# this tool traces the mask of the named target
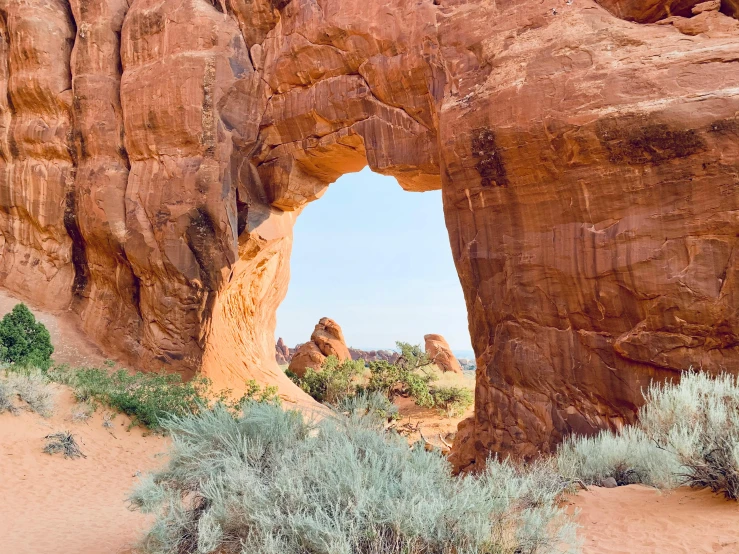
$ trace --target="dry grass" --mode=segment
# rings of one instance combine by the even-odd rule
[[[13,401],[17,397],[26,404],[29,409],[45,417],[52,416],[54,405],[54,390],[46,377],[39,371],[31,371],[23,373],[9,373],[4,378],[0,378],[0,398],[0,411],[12,411],[16,408]]]
[[[51,434],[45,437],[47,443],[43,451],[51,455],[57,453],[62,453],[65,458],[70,458],[74,459],[82,457],[83,458],[87,457],[82,453],[73,436],[69,431]]]

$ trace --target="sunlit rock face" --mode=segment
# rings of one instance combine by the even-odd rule
[[[311,401],[285,377],[274,360],[275,311],[287,290],[293,224],[303,208],[341,175],[364,167],[395,177],[407,191],[442,190],[446,223],[467,306],[478,371],[475,417],[462,424],[452,457],[458,468],[478,468],[492,451],[527,457],[550,449],[570,431],[587,433],[633,420],[644,386],[652,379],[669,379],[688,368],[739,371],[737,252],[739,232],[739,83],[736,2],[547,0],[374,0],[0,0],[0,284],[42,307],[76,311],[84,330],[108,352],[139,368],[206,374],[219,386],[239,389],[247,378],[278,385],[284,397],[309,406]]]
[[[353,359],[346,344],[341,327],[332,319],[323,317],[315,327],[309,341],[297,347],[289,365],[289,370],[299,377],[303,378],[309,368],[315,371],[320,371],[324,363],[329,356],[333,356],[340,362]]]
[[[443,336],[436,334],[428,334],[424,336],[425,346],[425,352],[430,359],[435,364],[444,372],[452,372],[462,374],[463,372],[460,362],[454,355],[447,341]]]

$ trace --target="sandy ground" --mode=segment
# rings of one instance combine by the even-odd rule
[[[68,388],[57,387],[56,404],[53,416],[47,419],[22,409],[17,416],[6,412],[0,415],[0,539],[0,554],[115,554],[126,552],[140,537],[142,532],[151,522],[150,518],[127,508],[126,497],[137,481],[136,474],[154,470],[165,461],[164,454],[169,444],[168,439],[154,435],[147,436],[138,428],[126,431],[130,421],[126,416],[118,415],[112,420],[113,429],[103,427],[104,410],[100,409],[86,422],[73,422],[70,415],[79,408]],[[60,454],[51,455],[43,453],[46,435],[67,430],[72,432],[86,459],[66,459]]]
[[[461,414],[449,417],[435,409],[418,407],[412,399],[399,397],[394,400],[394,404],[398,407],[400,418],[395,425],[396,429],[408,437],[411,443],[421,440],[421,433],[427,442],[443,451],[448,450],[448,446],[452,443],[456,434],[458,424],[464,419],[473,415],[474,409],[472,405]],[[465,388],[471,391],[474,396],[475,380],[475,372],[464,372],[464,374],[446,373],[440,371],[434,367],[431,371],[435,376],[434,386],[451,386]]]
[[[724,500],[723,496],[713,494],[709,489],[697,490],[686,488],[663,492],[639,484],[611,489],[591,487],[589,491],[581,491],[571,499],[571,510],[579,509],[578,521],[581,527],[579,533],[583,543],[583,554],[739,554],[739,503]]]
[[[64,312],[53,313],[45,312],[35,309],[32,303],[20,300],[0,288],[0,318],[12,310],[15,305],[21,302],[25,302],[34,314],[37,320],[43,323],[49,331],[55,350],[52,357],[55,363],[62,364],[68,364],[72,366],[93,366],[100,367],[106,359],[98,348],[78,329],[78,325],[73,314]]]
[[[71,414],[79,409],[68,389],[58,386],[54,416],[47,419],[27,411],[0,414],[0,554],[127,554],[151,522],[151,518],[129,510],[125,500],[140,474],[154,469],[164,463],[169,440],[158,435],[148,435],[137,427],[128,432],[129,418],[117,414],[112,430],[103,427],[104,410],[100,410],[85,422],[72,422]],[[739,554],[739,505],[710,492],[684,489],[667,493],[635,485],[613,489],[592,487],[569,498],[569,509],[577,514],[584,554]],[[55,348],[54,361],[74,365],[100,365],[106,358],[79,332],[72,315],[64,313],[49,314],[34,310],[35,316],[49,328]],[[410,432],[410,441],[420,438],[418,428],[432,444],[444,449],[443,441],[452,442],[458,422],[472,411],[453,418],[442,417],[437,411],[419,408],[409,399],[397,399],[402,417],[397,427],[408,425],[417,430]],[[71,460],[42,453],[47,434],[68,430],[72,432],[87,458]],[[474,379],[469,376],[442,375],[443,384],[474,388]],[[0,290],[0,317],[19,301]]]
[[[22,409],[16,416],[8,413],[0,415],[0,554],[127,554],[151,522],[151,518],[129,510],[125,500],[140,473],[146,473],[165,463],[168,439],[155,435],[147,435],[138,427],[128,431],[129,418],[118,414],[113,420],[114,429],[103,428],[104,411],[100,410],[85,422],[73,422],[70,415],[79,408],[68,389],[58,386],[54,416],[47,419]],[[570,512],[577,511],[584,554],[739,554],[739,504],[727,501],[707,490],[680,489],[663,493],[647,487],[636,485],[611,489],[593,487],[568,499]],[[64,430],[72,432],[87,458],[73,460],[42,453],[45,435]],[[437,418],[422,423],[427,438],[446,424]]]

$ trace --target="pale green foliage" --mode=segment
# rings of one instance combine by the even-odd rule
[[[491,460],[482,475],[453,478],[448,462],[440,454],[426,451],[420,443],[411,449],[402,437],[384,430],[385,419],[376,397],[372,399],[349,398],[341,406],[347,413],[325,418],[316,424],[307,423],[299,413],[268,404],[245,403],[242,417],[236,418],[220,405],[192,416],[175,417],[164,423],[173,439],[169,468],[145,479],[131,497],[134,506],[158,516],[142,547],[147,553],[292,554],[530,554],[567,551],[574,542],[572,523],[558,503],[564,481],[546,464],[535,465],[525,471],[510,464]]]
[[[714,377],[702,372],[690,372],[683,377],[679,385],[651,385],[646,395],[647,402],[640,415],[640,425],[655,444],[674,453],[684,468],[682,475],[685,483],[700,487],[710,486],[714,492],[723,492],[728,498],[739,499],[739,382],[737,376],[725,374]]]
[[[572,480],[580,480],[587,484],[599,484],[608,477],[613,477],[619,485],[641,483],[663,488],[670,488],[679,484],[678,476],[680,465],[677,459],[672,453],[657,447],[640,428],[627,426],[618,434],[606,431],[592,437],[580,437],[570,436],[560,445],[556,458],[558,469],[564,476]]]
[[[45,417],[49,417],[52,414],[54,406],[54,396],[53,391],[47,378],[39,370],[30,370],[21,372],[12,372],[7,374],[4,379],[0,381],[12,407],[12,399],[17,396],[33,411]]]
[[[14,406],[13,399],[15,394],[12,388],[6,380],[0,379],[0,414],[6,411],[14,411]]]
[[[384,425],[385,422],[399,418],[399,412],[398,407],[394,404],[385,396],[379,393],[363,393],[353,396],[348,396],[334,406],[335,411],[340,414],[347,415],[351,414],[355,415],[361,415],[367,418],[375,418],[378,427]]]
[[[569,438],[556,453],[559,470],[569,477],[596,484],[605,477],[613,477],[621,484],[638,482],[661,487],[671,487],[683,484],[700,487],[710,487],[715,491],[720,491],[730,498],[739,497],[739,384],[737,377],[725,374],[714,377],[705,373],[686,372],[679,383],[652,384],[645,394],[645,404],[641,410],[636,426],[627,426],[618,434],[604,432],[593,438]]]

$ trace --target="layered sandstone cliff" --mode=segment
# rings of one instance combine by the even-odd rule
[[[633,418],[648,380],[672,378],[688,367],[739,372],[738,264],[739,220],[739,49],[736,1],[650,0],[497,0],[375,0],[0,0],[0,283],[43,307],[74,310],[86,332],[109,352],[138,367],[207,374],[219,384],[237,388],[249,378],[277,384],[285,397],[311,403],[281,372],[274,359],[275,310],[286,292],[293,225],[302,208],[339,176],[365,166],[395,177],[407,191],[442,190],[447,228],[466,301],[478,369],[475,417],[462,426],[453,457],[459,468],[480,465],[491,450],[527,456],[552,448],[564,434],[617,426]]]

